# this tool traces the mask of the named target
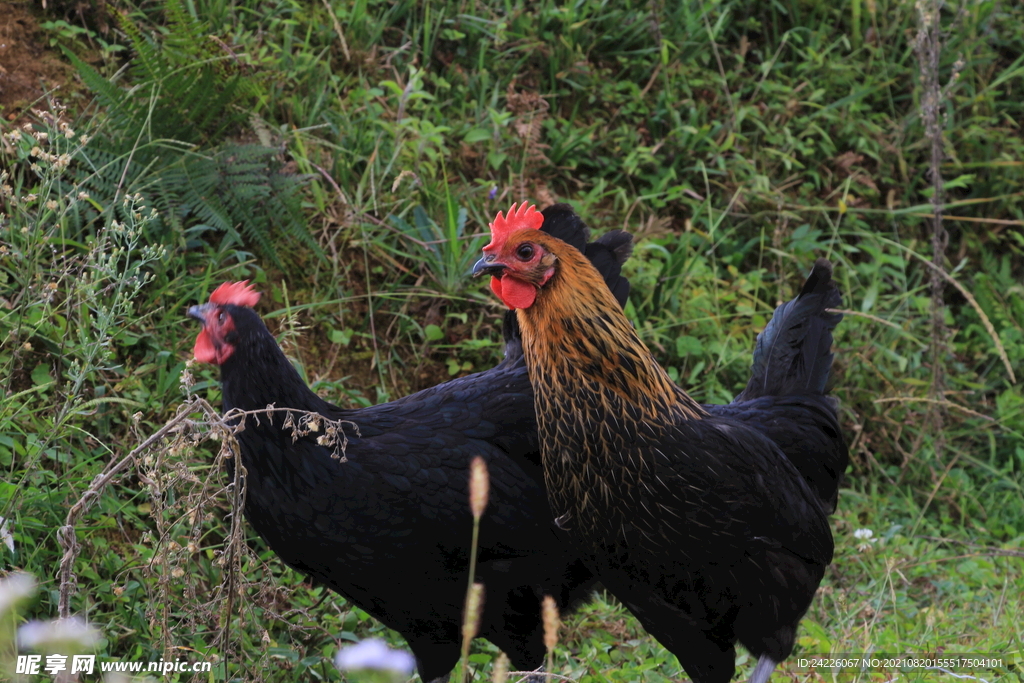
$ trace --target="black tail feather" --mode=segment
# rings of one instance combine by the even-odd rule
[[[777,307],[771,320],[757,338],[750,378],[744,391],[736,398],[736,402],[767,396],[824,395],[833,360],[831,349],[833,340],[832,332],[842,319],[842,313],[828,313],[826,309],[841,307],[842,297],[836,284],[832,279],[832,266],[826,259],[819,259],[815,264],[800,293],[796,298]]]
[[[794,299],[779,306],[770,322],[757,338],[750,379],[745,389],[727,406],[707,406],[712,415],[740,420],[771,438],[800,472],[827,512],[835,511],[839,487],[849,460],[848,450],[839,425],[836,401],[826,394],[833,357],[832,351],[833,331],[844,316],[826,310],[842,306],[842,296],[832,278],[832,268],[828,261],[820,259],[815,264],[799,295]]]

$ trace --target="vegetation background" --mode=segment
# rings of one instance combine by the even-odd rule
[[[183,313],[224,279],[252,278],[265,294],[260,311],[316,391],[342,405],[369,405],[492,365],[500,358],[499,307],[480,282],[466,278],[491,217],[515,201],[569,201],[594,229],[628,228],[639,240],[628,268],[634,287],[627,313],[673,377],[702,402],[728,402],[744,383],[753,342],[777,303],[792,296],[817,255],[833,259],[848,313],[837,331],[834,386],[853,460],[834,519],[837,555],[801,631],[797,653],[997,653],[1004,665],[968,674],[989,680],[1021,680],[1024,624],[1024,364],[1024,4],[1010,0],[674,0],[351,0],[115,0],[91,4],[51,0],[38,3],[0,2],[0,368],[0,575],[18,567],[36,575],[41,589],[0,631],[21,619],[80,614],[101,631],[100,658],[217,661],[209,680],[338,680],[331,658],[341,645],[373,634],[401,642],[364,613],[285,568],[232,513],[216,457],[225,433],[197,397],[219,401],[215,368],[186,366],[196,330]],[[554,671],[582,682],[680,680],[681,667],[610,596],[603,595],[564,624]],[[875,672],[847,680],[955,680],[944,671]],[[497,651],[478,640],[470,658],[474,678],[490,679]],[[777,679],[824,680],[788,661]]]

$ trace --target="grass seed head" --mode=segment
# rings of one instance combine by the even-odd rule
[[[559,610],[552,596],[546,595],[543,600],[542,607],[542,614],[544,630],[544,641],[546,649],[551,652],[558,643],[558,633],[560,626]]]
[[[467,598],[466,612],[463,627],[463,637],[465,641],[471,640],[477,635],[483,604],[483,591],[484,587],[482,583],[474,583],[470,589]]]
[[[492,683],[505,683],[508,677],[509,666],[510,664],[508,656],[503,652],[501,652],[493,664],[491,679]]]
[[[470,505],[473,516],[477,519],[481,517],[488,502],[489,488],[489,478],[486,464],[482,457],[476,456],[471,463],[470,488]]]

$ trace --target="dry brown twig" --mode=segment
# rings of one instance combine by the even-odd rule
[[[74,528],[75,524],[110,483],[140,456],[172,434],[196,412],[201,411],[208,415],[216,416],[216,411],[202,398],[193,398],[180,407],[178,414],[152,435],[120,460],[113,461],[95,478],[89,487],[69,510],[64,525],[57,532],[58,541],[64,551],[59,567],[59,601],[58,612],[61,619],[70,617],[70,598],[75,589],[77,578],[73,571],[73,564],[80,550]]]
[[[222,415],[204,399],[191,395],[179,408],[175,416],[124,456],[113,461],[101,472],[68,511],[64,525],[58,529],[57,537],[63,553],[58,570],[59,590],[58,613],[61,619],[71,617],[71,599],[78,587],[74,564],[81,550],[75,527],[108,486],[134,467],[136,475],[149,489],[153,499],[157,501],[167,488],[162,479],[163,460],[161,454],[194,447],[206,440],[215,440],[221,443],[218,460],[230,458],[235,461],[234,480],[227,488],[231,496],[231,525],[219,563],[227,570],[219,591],[227,600],[225,616],[230,616],[234,597],[239,592],[236,577],[240,574],[244,543],[241,522],[244,505],[244,468],[241,462],[236,435],[245,428],[245,418],[251,416],[256,420],[277,413],[284,413],[284,427],[292,430],[294,439],[315,435],[320,446],[333,447],[332,457],[341,462],[346,462],[345,451],[348,443],[347,426],[358,436],[358,426],[352,422],[328,419],[316,413],[272,406],[252,411],[233,410]],[[197,528],[203,519],[196,505],[186,514]],[[166,551],[156,555],[150,565],[164,563]],[[202,483],[191,473],[179,471],[179,477]],[[160,542],[164,540],[162,521],[158,523]],[[227,646],[227,627],[222,632],[222,645]],[[157,457],[148,462],[150,452],[157,452]],[[191,379],[187,378],[182,382],[190,387]],[[223,619],[221,623],[230,624],[230,619]],[[161,583],[167,584],[162,573]]]

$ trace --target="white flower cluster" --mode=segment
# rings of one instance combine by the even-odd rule
[[[859,529],[856,529],[853,533],[854,538],[862,542],[857,547],[860,552],[864,552],[871,548],[873,544],[877,543],[879,539],[874,537],[874,534],[872,530],[868,528],[863,528]]]
[[[17,643],[20,650],[41,650],[51,648],[57,648],[69,652],[88,650],[96,646],[102,638],[100,633],[78,617],[45,621],[32,620],[18,628]],[[0,581],[0,618],[36,592],[36,581],[31,575],[23,572],[15,572]]]
[[[341,649],[335,657],[335,665],[342,670],[371,670],[389,672],[403,676],[410,676],[415,666],[415,659],[410,653],[389,648],[384,641],[377,639],[366,639],[352,646]]]

